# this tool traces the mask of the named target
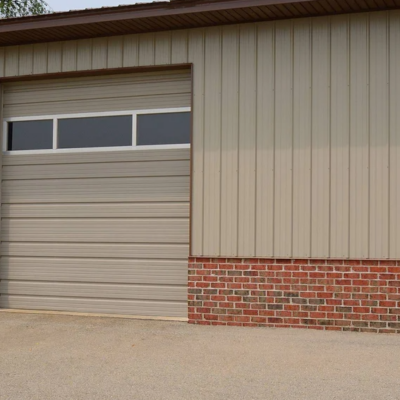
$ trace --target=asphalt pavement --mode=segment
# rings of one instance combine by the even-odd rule
[[[215,400],[279,399],[290,400],[370,399],[389,400],[400,400],[400,335],[388,335],[281,329],[196,326],[181,322],[148,321],[127,319],[53,315],[4,313],[0,311],[0,400],[101,400],[105,399],[132,400]]]

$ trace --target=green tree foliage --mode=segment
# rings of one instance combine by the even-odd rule
[[[49,12],[49,7],[47,3],[43,0],[0,0],[0,18],[10,18],[22,16],[44,14]]]

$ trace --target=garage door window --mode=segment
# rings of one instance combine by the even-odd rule
[[[190,114],[182,112],[183,113],[146,114],[137,115],[137,145],[141,146],[148,145],[186,144],[190,142]]]
[[[8,150],[18,151],[19,150],[28,150],[53,149],[53,120],[37,120],[35,121],[29,121],[9,122],[8,125],[7,137],[8,145]]]
[[[76,118],[58,119],[58,148],[62,149],[69,148],[84,148],[103,147],[132,146],[132,116],[106,116],[102,117]]]
[[[122,149],[169,148],[178,148],[190,146],[191,130],[191,115],[190,108],[180,108],[178,109],[144,110],[129,112],[98,113],[88,114],[61,115],[48,117],[43,116],[39,117],[7,119],[4,123],[4,136],[3,149],[8,152],[17,153],[36,152],[55,152]]]

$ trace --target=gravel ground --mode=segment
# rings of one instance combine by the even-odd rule
[[[307,400],[347,399],[400,400],[400,336],[295,330],[192,326],[185,323],[90,317],[30,314],[0,313],[0,400],[17,400],[81,400],[97,399],[164,400],[262,399]]]

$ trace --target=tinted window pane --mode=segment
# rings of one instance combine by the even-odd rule
[[[113,116],[111,117],[98,117],[82,118],[58,119],[58,148],[80,148],[101,147],[132,146],[132,116]]]
[[[12,122],[8,123],[8,150],[29,150],[52,149],[53,145],[53,120],[41,120],[39,121],[30,121]]]
[[[137,145],[153,145],[176,144],[186,144],[190,143],[191,122],[190,113],[188,112],[181,112],[177,113],[149,114],[137,115]]]

